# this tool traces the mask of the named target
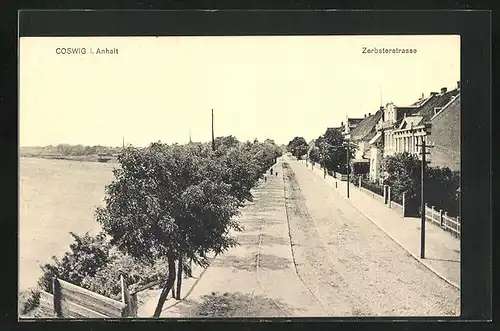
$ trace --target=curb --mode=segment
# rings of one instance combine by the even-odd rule
[[[405,250],[408,254],[432,272],[447,283],[460,290],[460,285],[451,280],[447,277],[443,275],[425,261],[425,259],[423,260],[410,251],[397,240],[392,236],[388,233],[380,226],[363,212],[356,207],[350,200],[340,194],[336,193],[339,196],[346,201],[355,209],[367,219],[371,222],[381,230],[394,242],[399,246]],[[311,170],[313,173],[315,172]]]

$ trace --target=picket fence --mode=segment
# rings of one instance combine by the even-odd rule
[[[433,206],[429,207],[426,203],[425,208],[425,214],[426,220],[441,226],[442,229],[450,232],[460,238],[461,232],[461,226],[460,217],[455,218],[448,216],[447,212],[443,212],[443,210],[436,211]]]

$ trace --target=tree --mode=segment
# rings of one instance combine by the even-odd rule
[[[201,146],[188,147],[176,145],[169,146],[156,143],[143,150],[128,148],[117,158],[121,166],[114,170],[115,180],[106,187],[105,206],[97,209],[96,216],[104,231],[112,236],[111,242],[134,257],[153,261],[159,257],[165,257],[168,265],[168,274],[155,311],[154,316],[159,317],[164,303],[174,284],[176,276],[175,261],[181,266],[184,257],[199,265],[208,265],[207,254],[212,251],[218,254],[237,244],[228,234],[229,230],[242,230],[233,218],[238,212],[238,199],[231,194],[231,185],[213,179],[219,178],[225,169],[212,153],[208,157],[197,154],[209,153]]]
[[[294,137],[289,143],[287,147],[288,151],[292,153],[293,156],[300,160],[302,156],[306,154],[308,149],[308,145],[306,141],[303,137]]]
[[[345,139],[341,132],[335,129],[327,129],[324,134],[316,139],[315,143],[316,149],[314,157],[318,159],[315,162],[325,163],[325,167],[330,171],[347,172],[347,144],[349,141]],[[354,159],[355,147],[351,145],[349,152],[349,159]]]
[[[384,168],[387,173],[387,177],[383,182],[391,187],[391,193],[397,200],[401,201],[403,193],[405,193],[405,197],[410,203],[409,207],[413,209],[412,212],[416,212],[418,207],[420,198],[421,168],[421,162],[415,155],[405,152],[389,156],[384,159]]]

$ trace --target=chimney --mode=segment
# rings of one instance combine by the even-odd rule
[[[439,94],[438,92],[431,92],[430,94],[431,96],[435,96]]]
[[[345,123],[341,122],[341,126],[345,125],[343,124]]]
[[[380,111],[383,111],[384,109],[384,107],[382,105],[380,108]]]
[[[371,116],[371,113],[368,113],[368,116]]]
[[[368,115],[364,114],[364,118],[366,118],[366,116]]]
[[[460,81],[457,81],[457,89],[460,89]]]
[[[447,88],[446,87],[442,87],[441,90],[441,94],[445,94],[447,92]]]
[[[422,93],[421,97],[421,101],[422,100],[425,98],[424,93]]]

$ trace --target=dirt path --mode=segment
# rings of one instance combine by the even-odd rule
[[[282,317],[305,316],[328,316],[321,305],[302,284],[295,271],[289,238],[288,226],[285,209],[283,178],[280,160],[273,169],[278,170],[278,175],[267,176],[267,181],[263,181],[253,191],[254,201],[245,205],[239,218],[245,230],[241,232],[232,234],[238,239],[240,245],[215,258],[186,300],[163,311],[162,317],[188,317],[193,316],[228,317]],[[159,290],[147,297],[145,304],[153,307],[159,295]],[[144,316],[151,316],[152,312],[144,312]]]
[[[290,219],[292,226],[292,236],[296,242],[297,260],[307,283],[316,284],[315,293],[327,308],[330,316],[420,316],[431,315],[435,316],[458,315],[460,302],[459,290],[445,282],[414,259],[382,231],[344,200],[335,196],[330,188],[320,179],[295,161],[288,161],[283,165],[287,171],[288,200],[294,213]]]
[[[439,278],[415,260],[382,231],[349,204],[335,196],[330,187],[301,165],[285,159],[277,161],[278,176],[270,176],[253,190],[254,200],[243,208],[239,219],[246,230],[234,234],[241,245],[215,258],[192,290],[188,298],[171,307],[164,309],[161,317],[255,317],[374,316],[424,316],[455,315],[459,313],[459,291]],[[149,298],[155,304],[160,291]],[[145,316],[151,316],[152,312],[147,312]]]

